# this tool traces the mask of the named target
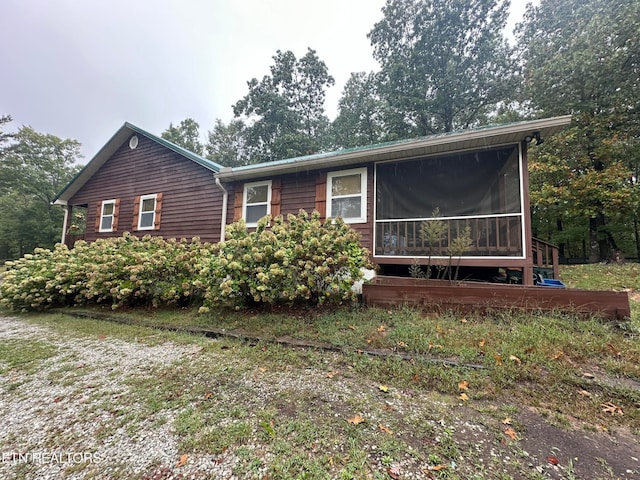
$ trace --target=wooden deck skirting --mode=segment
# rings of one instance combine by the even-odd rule
[[[366,305],[384,307],[404,304],[423,307],[427,309],[448,309],[468,311],[473,310],[508,309],[516,309],[528,311],[542,311],[564,310],[587,314],[596,314],[611,320],[620,320],[630,317],[630,306],[627,292],[600,291],[556,288],[543,286],[508,285],[491,283],[461,282],[451,282],[439,280],[427,280],[402,277],[378,276],[369,283],[363,285],[363,300]]]

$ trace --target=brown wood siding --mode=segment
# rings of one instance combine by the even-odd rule
[[[132,220],[134,216],[134,204],[136,196],[162,193],[160,217],[155,220],[161,221],[159,229],[136,232],[137,235],[160,235],[166,238],[185,238],[200,237],[202,241],[218,242],[220,233],[222,193],[215,183],[212,172],[190,160],[138,134],[139,144],[135,150],[131,150],[126,141],[70,200],[69,205],[87,205],[87,225],[92,225],[96,223],[97,206],[104,200],[116,198],[120,201],[118,216],[122,218],[117,231],[105,233],[99,233],[87,229],[85,239],[90,242],[100,238],[120,236],[126,231],[132,231]]]
[[[286,175],[271,178],[267,177],[253,179],[249,181],[254,182],[271,179],[275,185],[280,181],[280,212],[285,218],[289,214],[297,215],[301,208],[309,213],[313,212],[318,206],[323,205],[321,212],[323,219],[326,213],[326,176],[327,172],[339,171],[337,169],[319,170]],[[350,225],[361,234],[362,245],[372,251],[374,190],[373,165],[367,165],[367,223]],[[229,192],[229,207],[227,213],[227,223],[233,223],[236,213],[242,214],[242,204],[243,182],[238,182],[224,184]],[[343,169],[350,169],[359,168],[366,165],[351,165]],[[272,210],[274,206],[272,197]]]

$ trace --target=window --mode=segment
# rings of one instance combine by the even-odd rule
[[[149,230],[154,229],[156,210],[156,193],[151,195],[145,195],[140,197],[140,201],[138,223],[138,230]]]
[[[160,220],[162,205],[163,193],[158,193],[156,194],[150,194],[135,197],[133,216],[132,229],[133,231],[142,230],[160,230]]]
[[[327,173],[327,218],[334,218],[340,217],[347,223],[366,223],[367,219],[366,203],[367,201],[367,168],[356,169]]]
[[[243,204],[243,217],[248,227],[253,227],[257,226],[257,222],[263,217],[271,213],[271,193],[272,181],[265,181],[263,182],[248,183],[244,185]]]
[[[99,232],[110,232],[115,231],[115,222],[114,222],[116,214],[116,199],[109,200],[103,201],[100,209],[99,226]]]

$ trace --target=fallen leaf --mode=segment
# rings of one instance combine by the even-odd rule
[[[387,403],[385,403],[384,408],[383,406],[384,410],[393,411],[396,409],[391,405]]]
[[[352,330],[355,330],[355,326],[353,325],[348,325],[348,328]]]
[[[513,440],[516,440],[517,438],[517,432],[511,428],[509,427],[503,432],[508,436]]]
[[[498,354],[495,354],[494,357],[495,360],[497,365],[503,365],[502,359],[502,355]]]
[[[511,425],[512,423],[512,419],[508,417],[506,417],[506,418],[502,420],[502,423],[506,425]]]
[[[514,355],[510,355],[509,358],[509,360],[513,361],[519,365],[521,365],[521,359]]]
[[[621,356],[621,352],[616,349],[612,344],[608,343],[607,344],[607,345],[613,353],[613,354],[617,356]]]
[[[460,318],[460,322],[464,324],[468,323],[467,322],[466,318],[462,318],[461,320]]]
[[[53,401],[54,403],[58,403],[64,399],[64,397],[60,396],[56,397],[55,397]]]
[[[469,399],[468,395],[466,393],[462,393],[459,395],[459,399],[463,401],[468,401]]]
[[[468,381],[462,380],[464,381],[460,381],[458,385],[460,391],[461,390],[468,390],[469,385]]]
[[[257,369],[259,370],[259,371],[263,373],[267,371],[267,369],[262,367],[261,367]]]
[[[439,471],[444,469],[448,466],[441,464],[437,465],[428,467],[428,470],[433,471]]]
[[[585,378],[590,379],[594,379],[595,377],[596,376],[588,372],[583,372],[582,375]]]
[[[603,409],[602,411],[606,413],[610,413],[612,415],[623,415],[623,411],[622,407],[616,405],[610,402],[608,402],[601,405]]]
[[[558,465],[559,463],[559,461],[557,457],[553,456],[548,456],[547,459],[552,465]]]
[[[553,356],[553,360],[559,360],[563,355],[564,357],[564,352],[560,351]]]
[[[389,389],[390,388],[386,385],[381,385],[377,388],[379,388],[379,390],[385,393],[387,393]]]
[[[212,392],[206,392],[205,395],[205,400],[206,400],[210,399],[213,395]]]
[[[326,374],[326,377],[331,379],[332,378],[339,374],[339,371],[331,371]]]
[[[393,431],[388,427],[382,424],[379,424],[378,427],[380,431],[389,434],[393,434]]]
[[[395,465],[392,466],[387,468],[387,473],[391,479],[398,480],[400,477],[400,470],[399,466]]]
[[[482,348],[485,346],[486,340],[483,338],[478,344],[479,347]]]
[[[358,415],[355,415],[355,416],[347,420],[347,422],[352,424],[355,425],[359,425],[359,424],[364,422],[365,420],[362,416]]]
[[[381,333],[385,332],[386,331],[386,327],[383,323],[383,325],[380,325],[377,329],[378,332]]]
[[[188,457],[188,454],[183,454],[180,458],[177,464],[177,467],[180,467],[185,465],[187,461]]]
[[[578,394],[585,397],[591,397],[591,393],[585,390],[580,390],[579,389]]]

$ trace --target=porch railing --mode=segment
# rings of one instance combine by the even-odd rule
[[[413,257],[446,256],[450,255],[450,246],[452,241],[463,233],[466,227],[469,227],[470,241],[471,247],[462,255],[467,256],[524,256],[522,234],[522,215],[495,215],[474,217],[407,220],[377,220],[375,228],[375,255],[382,256],[409,256]],[[429,222],[442,222],[443,235],[436,241],[430,244],[426,231]]]
[[[553,273],[553,278],[558,279],[559,277],[559,248],[555,245],[533,237],[532,242],[532,254],[534,266],[539,268],[552,269]]]

